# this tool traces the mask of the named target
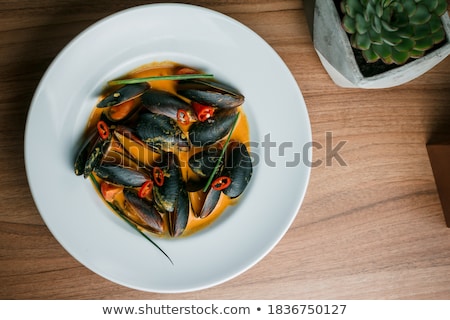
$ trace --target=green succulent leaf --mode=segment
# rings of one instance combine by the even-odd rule
[[[382,6],[385,8],[389,7],[393,2],[395,0],[383,0],[382,2]]]
[[[379,45],[375,45],[375,43],[372,47],[373,51],[382,59],[384,60],[388,58],[391,54],[392,50],[391,47],[385,44]]]
[[[415,12],[411,17],[410,15],[410,23],[418,25],[426,23],[431,19],[431,14],[428,10],[426,6],[420,3],[421,4],[417,4],[417,8]]]
[[[374,17],[372,21],[372,27],[377,33],[381,33],[382,28],[381,23],[381,19],[379,17],[375,16]]]
[[[431,30],[433,33],[439,30],[441,30],[443,29],[443,25],[441,19],[437,15],[433,15],[428,23],[430,26]]]
[[[348,14],[347,11],[347,5],[345,0],[342,0],[340,3],[340,7],[342,14],[346,15]]]
[[[342,3],[344,3],[344,7],[345,9],[343,11],[353,18],[354,18],[356,14],[362,12],[363,10],[363,8],[359,0],[347,0]]]
[[[367,2],[367,6],[365,11],[364,14],[365,19],[369,21],[373,15],[374,16],[376,14],[375,7],[373,3],[369,2],[368,4]]]
[[[393,16],[393,22],[397,27],[397,29],[409,25],[409,17],[407,13],[405,12],[401,12],[396,14]]]
[[[443,41],[445,38],[446,37],[445,32],[443,29],[441,29],[432,34],[432,39],[435,45]]]
[[[447,10],[447,1],[445,0],[439,0],[439,1],[438,5],[434,11],[435,14],[439,16],[442,16]]]
[[[355,22],[356,31],[361,34],[366,33],[370,27],[370,23],[369,22],[365,20],[364,16],[358,13],[355,17]]]
[[[382,58],[382,61],[386,64],[391,64],[395,63],[392,57],[393,56],[389,56],[385,58]]]
[[[383,42],[383,41],[382,37],[380,33],[375,32],[375,30],[371,29],[370,28],[368,32],[372,43],[375,44],[382,44]]]
[[[420,58],[424,56],[425,51],[417,50],[414,50],[410,51],[410,56],[415,59]]]
[[[416,25],[414,27],[414,34],[413,38],[415,39],[419,39],[423,38],[428,37],[432,34],[431,27],[428,23],[424,23],[426,24]]]
[[[386,30],[386,31],[393,32],[398,30],[398,26],[397,28],[396,26],[392,24],[392,25],[388,22],[384,20],[381,20],[381,22],[382,28]]]
[[[398,51],[394,48],[392,51],[392,58],[393,62],[400,65],[406,63],[406,62],[409,58],[409,56],[408,52],[404,52]]]
[[[343,19],[342,21],[343,23],[343,27],[346,32],[352,34],[356,32],[356,29],[355,20],[350,17],[346,15]]]
[[[439,1],[440,0],[426,0],[428,1],[423,1],[424,5],[428,7],[429,12],[433,12],[438,7]]]
[[[417,8],[416,3],[416,1],[412,0],[404,0],[403,2],[403,6],[409,17],[413,16],[415,13]]]
[[[393,2],[390,6],[390,9],[392,9],[397,13],[402,13],[404,12],[404,8],[402,4],[398,1]]]
[[[400,42],[400,43],[395,46],[395,49],[400,52],[405,52],[407,53],[414,48],[415,44],[415,41],[411,39],[405,38]]]
[[[378,61],[380,58],[376,52],[371,47],[371,48],[370,48],[366,50],[362,51],[362,54],[364,58],[367,62],[372,63]]]
[[[359,34],[357,33],[352,36],[354,40],[353,39],[353,43],[357,49],[367,50],[370,47],[371,43],[370,38],[368,33],[363,34]]]
[[[432,38],[431,37],[427,37],[425,38],[424,38],[416,40],[416,42],[415,49],[424,51],[430,49],[434,44],[434,42]]]
[[[414,34],[414,27],[412,25],[408,25],[408,26],[403,27],[398,30],[397,33],[400,37],[405,38],[411,38]]]
[[[394,46],[401,42],[402,38],[395,32],[390,32],[386,30],[383,29],[381,32],[381,35],[385,43],[390,44],[388,45]]]
[[[381,2],[378,2],[375,7],[376,15],[380,18],[382,17],[384,12],[383,7]]]

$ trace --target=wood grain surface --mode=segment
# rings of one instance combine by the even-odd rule
[[[309,186],[302,206],[290,229],[275,248],[259,263],[241,275],[221,285],[206,290],[179,294],[158,294],[138,291],[115,284],[88,270],[65,251],[48,230],[35,206],[29,190],[24,165],[24,132],[28,108],[37,85],[50,63],[69,41],[91,24],[117,11],[153,1],[0,0],[0,263],[0,298],[5,299],[450,299],[450,230],[446,227],[425,144],[433,137],[444,138],[450,136],[450,58],[419,78],[398,88],[376,90],[344,89],[336,86],[327,75],[315,52],[309,35],[302,0],[268,0],[186,1],[226,14],[248,26],[268,42],[283,59],[293,74],[302,92],[308,108],[312,128],[313,140],[324,147],[314,149],[313,160],[320,160],[321,164],[312,168]],[[334,147],[341,143],[339,163],[325,148],[327,142]]]

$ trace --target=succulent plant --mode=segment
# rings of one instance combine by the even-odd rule
[[[380,59],[387,64],[405,64],[409,58],[418,58],[423,56],[425,52],[445,39],[445,31],[440,17],[447,11],[447,0],[341,0],[341,7],[343,15],[342,23],[344,30],[351,35],[350,40],[353,47],[361,50],[366,62],[374,62]]]

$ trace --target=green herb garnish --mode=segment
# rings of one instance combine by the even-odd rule
[[[232,135],[237,123],[240,113],[241,112],[238,112],[235,119],[232,127],[226,141],[221,153],[221,154],[215,166],[213,171],[210,176],[203,190],[203,192],[206,192],[209,187],[217,172],[223,157],[227,148]]]
[[[133,84],[147,82],[151,81],[164,80],[179,80],[202,79],[209,79],[215,77],[211,74],[182,74],[180,75],[176,75],[156,76],[137,78],[123,79],[111,80],[107,83],[112,86],[114,85],[131,84]]]
[[[105,201],[114,212],[128,224],[132,227],[145,238],[156,247],[159,251],[165,255],[172,265],[174,264],[170,257],[150,238],[143,232],[139,229],[137,225],[130,220],[122,211],[119,207],[107,201]],[[101,189],[99,184],[95,178],[91,172],[90,177],[98,192],[101,194]]]

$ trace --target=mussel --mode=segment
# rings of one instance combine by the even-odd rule
[[[102,122],[102,130],[104,129],[109,132],[104,132],[104,135],[100,135],[99,132],[100,129],[96,128],[93,132],[90,133],[88,138],[81,147],[76,157],[74,164],[74,171],[76,175],[83,175],[85,179],[89,176],[95,167],[99,166],[102,161],[107,153],[112,141],[112,135],[109,130],[110,130],[105,122]]]
[[[199,218],[203,218],[202,219],[207,217],[213,212],[217,205],[219,201],[221,195],[221,191],[220,190],[216,190],[210,187],[205,196],[204,201],[202,206],[201,206],[200,210],[196,211],[194,211],[194,215]]]
[[[244,103],[244,96],[235,89],[228,86],[222,83],[197,79],[193,79],[191,80],[187,80],[179,81],[177,88],[177,93],[191,100],[201,104],[219,108],[236,108]]]
[[[186,228],[188,221],[190,208],[188,195],[186,189],[182,188],[180,191],[174,211],[168,214],[168,224],[169,234],[173,237],[177,237],[183,234]]]
[[[179,160],[175,154],[171,153],[166,153],[163,156],[160,166],[154,168],[154,177],[155,183],[153,189],[153,197],[157,210],[162,213],[168,214],[168,228],[171,236],[178,236],[182,234],[187,225],[190,210],[188,197],[184,182],[182,178]]]
[[[94,168],[94,171],[98,177],[110,183],[126,187],[139,187],[143,185],[147,181],[151,178],[146,174],[142,172],[133,169],[115,165],[108,164],[104,164]]]
[[[145,92],[149,87],[148,83],[144,82],[142,83],[132,84],[128,84],[121,87],[109,94],[97,104],[97,108],[104,108],[109,107],[116,106],[127,101],[134,99]]]
[[[183,187],[183,183],[178,157],[172,153],[165,153],[158,166],[153,168],[153,179],[160,179],[155,185],[153,189],[153,194],[156,204],[161,212],[174,212],[179,192]]]
[[[212,145],[224,138],[225,138],[230,131],[236,119],[237,111],[233,109],[231,110],[221,110],[221,112],[216,112],[213,117],[203,122],[196,122],[192,124],[189,130],[189,140],[193,146],[199,147],[203,147]]]
[[[134,141],[139,145],[146,146],[132,131],[126,127],[122,126],[109,125],[107,121],[102,118],[98,122],[94,131],[92,131],[88,138],[81,147],[79,152],[76,157],[74,164],[74,170],[76,175],[82,175],[86,178],[97,168],[104,163],[119,165],[119,164],[132,166],[133,167],[139,167],[138,160],[131,156],[128,152],[119,142],[117,138],[122,136]]]
[[[196,120],[196,116],[194,111],[190,104],[185,101],[179,97],[169,92],[160,90],[153,89],[149,89],[142,95],[141,99],[143,106],[153,113],[158,114],[164,115],[180,123],[184,124],[188,124]]]
[[[222,152],[222,149],[218,147],[210,147],[202,151],[196,153],[189,158],[188,163],[189,167],[196,176],[190,178],[187,182],[187,189],[190,193],[192,210],[194,215],[198,218],[205,218],[214,210],[219,200],[221,192],[209,188],[207,192],[202,192],[210,177],[210,176],[214,174],[214,170],[217,166],[220,172],[223,165],[223,159],[222,163],[218,163]]]
[[[240,196],[247,186],[251,178],[253,170],[251,158],[245,144],[238,142],[233,142],[228,146],[226,159],[225,166],[223,170],[221,175],[227,177],[231,178],[231,183],[227,188],[223,189],[223,193],[232,199]]]
[[[198,153],[192,156],[188,162],[192,171],[200,173],[199,175],[201,183],[198,188],[193,187],[194,183],[190,183],[191,198],[197,198],[196,202],[201,201],[201,205],[193,205],[192,208],[194,215],[199,218],[204,218],[210,215],[216,207],[220,199],[222,193],[231,199],[240,196],[247,186],[252,176],[252,161],[245,144],[234,141],[228,145],[226,152],[225,163],[218,163],[218,158],[215,158],[216,152],[207,150]],[[212,182],[206,192],[202,190],[205,186],[203,172],[208,172],[212,178]],[[214,174],[214,166],[212,170],[210,168],[214,163],[217,164],[217,172]],[[218,152],[222,152],[218,148]]]
[[[175,147],[182,149],[186,149],[189,148],[189,144],[185,135],[174,120],[166,116],[152,113],[143,113],[139,118],[136,127],[136,135],[149,146],[155,150],[170,151]]]
[[[137,105],[139,104],[136,98],[142,95],[149,87],[148,83],[144,82],[145,83],[129,84],[125,85],[119,88],[108,95],[97,104],[97,108],[108,108],[105,113],[109,120],[115,122],[123,120],[130,116],[131,112],[135,110]]]
[[[133,189],[126,188],[123,192],[125,200],[125,208],[135,214],[143,221],[147,224],[145,227],[149,228],[154,232],[159,234],[163,233],[164,229],[164,221],[161,215],[155,208],[152,202],[146,199],[139,197],[137,192]]]

